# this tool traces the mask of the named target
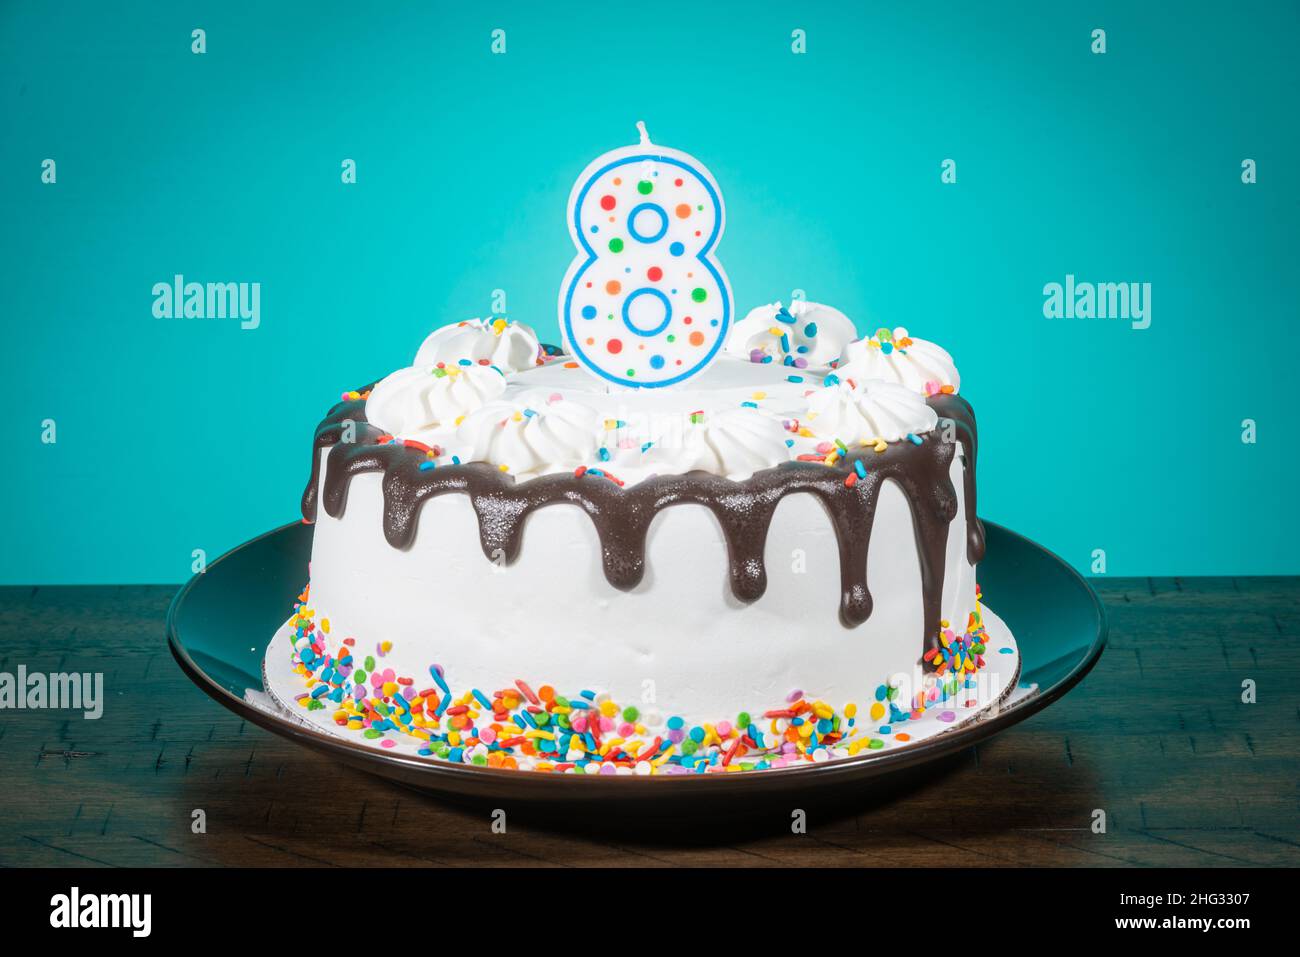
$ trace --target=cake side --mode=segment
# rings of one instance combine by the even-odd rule
[[[395,549],[381,533],[385,479],[373,472],[355,476],[338,516],[324,512],[315,525],[312,564],[312,605],[340,631],[369,643],[392,642],[387,664],[401,674],[423,676],[435,662],[455,687],[499,687],[519,678],[570,688],[600,687],[621,701],[654,702],[662,711],[700,722],[770,706],[798,687],[826,700],[853,700],[891,675],[919,673],[926,628],[922,562],[912,508],[900,486],[889,481],[880,491],[864,563],[863,587],[849,590],[854,597],[870,598],[870,614],[852,628],[842,621],[841,557],[835,526],[825,507],[810,493],[792,493],[775,506],[764,533],[764,593],[746,602],[736,596],[726,535],[714,512],[699,504],[666,506],[649,522],[637,582],[622,590],[609,582],[597,529],[582,507],[562,498],[526,518],[516,554],[483,550],[479,517],[492,508],[466,494],[444,494],[424,502],[410,545]],[[961,627],[975,608],[975,567],[968,561],[964,505],[958,492],[956,520],[945,526],[939,560],[945,570],[933,614]],[[964,462],[950,464],[949,481],[960,481]]]

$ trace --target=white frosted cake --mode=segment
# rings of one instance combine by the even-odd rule
[[[881,746],[880,726],[907,741],[898,726],[933,702],[964,698],[986,650],[975,575],[984,537],[974,509],[976,426],[948,353],[899,329],[856,340],[850,320],[830,307],[800,302],[757,309],[733,327],[719,360],[681,388],[633,391],[596,381],[564,354],[548,354],[528,327],[501,319],[453,324],[429,335],[410,365],[343,399],[317,429],[303,518],[315,523],[310,588],[291,623],[294,663],[305,683],[299,702],[372,739],[411,738],[430,757],[514,767],[635,773],[773,767]]]
[[[999,698],[981,679],[1013,677],[1018,658],[1010,635],[980,608],[976,572],[985,544],[975,505],[976,424],[949,353],[898,328],[861,339],[844,313],[804,300],[761,307],[735,322],[729,281],[715,255],[726,217],[721,194],[709,171],[691,155],[656,145],[640,123],[640,142],[596,157],[574,183],[566,217],[575,255],[556,298],[563,349],[543,346],[530,327],[501,318],[454,323],[429,334],[408,366],[342,398],[317,429],[302,516],[315,524],[309,588],[267,651],[267,683],[273,695],[317,725],[429,758],[499,768],[606,774],[699,774],[773,769],[900,746],[969,718]],[[986,659],[991,628],[998,631],[997,655]]]

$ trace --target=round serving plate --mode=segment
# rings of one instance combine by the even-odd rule
[[[306,578],[313,530],[302,522],[286,525],[250,541],[221,556],[181,588],[170,606],[166,628],[172,653],[188,676],[214,700],[256,725],[363,770],[444,799],[562,815],[599,808],[667,820],[688,809],[693,819],[713,809],[734,813],[739,805],[751,811],[767,806],[807,805],[814,795],[819,803],[866,802],[896,790],[918,772],[1036,713],[1066,693],[1094,666],[1104,648],[1107,629],[1103,608],[1087,582],[1055,554],[1000,526],[986,522],[987,552],[979,567],[979,581],[993,608],[1014,634],[1020,653],[1020,685],[1003,705],[976,720],[911,745],[819,763],[748,773],[664,776],[576,775],[525,772],[452,763],[386,751],[314,728],[269,703],[263,689],[263,659],[269,639],[285,620]]]

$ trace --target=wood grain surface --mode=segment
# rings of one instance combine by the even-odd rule
[[[904,795],[832,816],[811,815],[807,834],[792,834],[788,817],[718,834],[584,833],[581,821],[559,828],[510,820],[506,834],[493,833],[487,813],[448,806],[341,766],[248,724],[206,697],[184,677],[165,645],[163,620],[174,586],[0,588],[0,670],[105,672],[105,714],[96,722],[72,712],[0,710],[0,775],[6,800],[0,819],[0,866],[396,865],[577,866],[591,865],[859,866],[879,864],[1145,866],[1300,865],[1300,705],[1295,646],[1300,633],[1300,578],[1218,579],[1101,579],[1094,582],[1111,615],[1111,643],[1094,672],[1061,702],[970,750]],[[1258,703],[1242,703],[1242,683],[1256,682]],[[206,813],[207,833],[190,831],[195,808]],[[1098,808],[1107,815],[1104,835],[1090,828]]]

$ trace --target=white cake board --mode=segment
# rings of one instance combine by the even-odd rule
[[[1009,627],[986,605],[981,604],[982,616],[987,635],[985,666],[979,673],[983,686],[968,692],[960,687],[954,698],[928,706],[923,715],[892,725],[890,734],[876,732],[883,722],[873,722],[867,713],[873,698],[859,705],[857,722],[863,733],[883,741],[883,748],[863,748],[852,760],[859,760],[895,751],[995,716],[1003,709],[1037,693],[1037,684],[1018,686],[1022,657]],[[293,617],[277,629],[267,649],[263,664],[263,680],[268,696],[249,690],[245,700],[269,712],[276,713],[314,729],[386,753],[419,757],[430,762],[442,759],[418,754],[422,744],[407,735],[389,731],[382,738],[368,739],[359,732],[339,727],[331,717],[336,709],[328,704],[320,710],[307,710],[295,700],[308,690],[303,677],[295,672],[292,657]],[[909,736],[905,742],[894,738],[899,731]],[[780,707],[780,702],[767,702],[762,707]],[[973,697],[977,704],[967,705],[966,700]],[[883,683],[883,677],[873,683]]]

